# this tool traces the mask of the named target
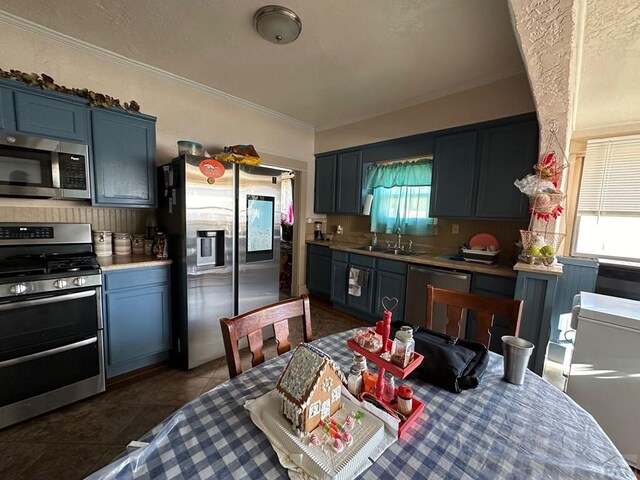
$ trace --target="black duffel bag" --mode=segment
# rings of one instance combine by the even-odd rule
[[[480,343],[451,336],[425,328],[394,320],[391,324],[392,338],[402,326],[410,326],[414,329],[415,350],[426,357],[410,376],[458,394],[463,390],[477,388],[488,364],[489,356],[487,347]]]

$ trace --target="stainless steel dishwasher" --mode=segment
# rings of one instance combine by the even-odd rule
[[[469,292],[471,279],[470,273],[427,267],[409,266],[408,278],[405,307],[405,321],[416,325],[425,326],[426,317],[427,285],[431,285],[435,287],[464,292]],[[440,332],[445,332],[446,320],[446,306],[441,304],[435,304],[433,314],[433,330]],[[460,336],[465,337],[467,316],[466,311],[461,322]]]

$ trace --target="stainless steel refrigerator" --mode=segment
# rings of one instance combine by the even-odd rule
[[[169,256],[172,260],[172,297],[174,358],[182,368],[190,369],[224,355],[224,348],[219,322],[221,317],[229,317],[278,301],[279,297],[280,219],[280,181],[282,172],[276,169],[240,165],[185,155],[159,168],[160,197],[159,225],[168,235]]]

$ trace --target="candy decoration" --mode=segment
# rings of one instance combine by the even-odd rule
[[[317,435],[318,434],[312,433],[309,438],[309,444],[315,446],[319,446],[321,442]]]
[[[347,415],[344,425],[347,429],[352,429],[354,426],[355,422],[354,418],[350,415]]]
[[[353,440],[352,435],[348,432],[344,432],[341,437],[342,442],[346,445],[349,446],[352,444]]]
[[[340,453],[344,448],[344,446],[341,440],[337,438],[335,438],[331,446],[333,450],[337,453]]]

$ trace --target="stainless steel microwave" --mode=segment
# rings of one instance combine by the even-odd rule
[[[91,199],[88,156],[88,149],[86,145],[12,133],[0,133],[0,196],[10,196],[67,199]]]

